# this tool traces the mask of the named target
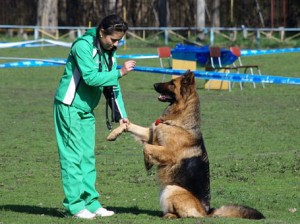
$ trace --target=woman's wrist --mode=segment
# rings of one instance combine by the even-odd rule
[[[123,76],[122,69],[119,69],[119,73],[118,77],[121,78]]]

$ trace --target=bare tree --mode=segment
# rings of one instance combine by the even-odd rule
[[[205,39],[205,35],[203,29],[204,26],[205,28],[205,13],[206,5],[205,0],[197,0],[197,11],[196,16],[197,14],[196,21],[196,25],[198,29],[199,27],[199,33],[197,39],[200,40],[200,41]]]
[[[37,21],[37,25],[42,26],[51,26],[56,27],[58,24],[58,11],[57,7],[58,3],[57,0],[39,0],[38,3],[38,7],[37,12],[38,10]],[[57,30],[57,29],[53,28],[55,29],[47,29],[47,32],[51,34],[56,34]]]
[[[168,0],[158,0],[158,9],[159,25],[161,27],[168,27],[169,23],[169,4]]]
[[[220,27],[220,0],[213,0],[212,15],[212,27]]]
[[[1,4],[0,11],[0,24],[15,25],[31,25],[54,26],[58,25],[63,26],[86,26],[90,24],[95,27],[103,17],[109,14],[115,13],[123,17],[132,26],[143,27],[173,26],[174,27],[192,27],[197,26],[200,30],[204,27],[234,26],[261,27],[264,25],[269,28],[273,23],[273,27],[281,26],[285,23],[287,27],[295,27],[299,26],[300,16],[300,1],[290,0],[274,0],[270,1],[256,0],[243,1],[225,0],[58,0],[0,0]],[[52,34],[57,30],[51,30]],[[273,7],[273,13],[270,13]]]

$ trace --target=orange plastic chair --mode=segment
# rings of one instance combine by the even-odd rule
[[[238,74],[239,73],[239,69],[244,69],[244,74],[246,74],[248,69],[250,70],[250,74],[252,75],[254,74],[253,69],[256,69],[259,75],[261,75],[261,71],[259,67],[259,65],[244,65],[242,64],[241,55],[241,51],[239,47],[235,46],[234,47],[230,47],[230,51],[238,58],[239,65],[235,65],[237,64],[233,63],[233,68],[237,69]],[[256,88],[256,85],[254,81],[253,83],[253,87]],[[265,87],[264,83],[263,82],[262,85],[264,89]],[[241,82],[240,84],[240,85],[242,89]]]
[[[224,69],[228,69],[230,67],[222,66],[221,59],[221,51],[220,47],[214,46],[212,47],[210,47],[209,50],[210,61],[210,65],[206,66],[207,69],[214,70]],[[215,66],[214,59],[215,58],[217,58],[218,64],[216,65]]]
[[[163,69],[165,64],[163,60],[163,59],[167,59],[168,64],[168,68],[169,68],[173,67],[171,65],[171,51],[169,47],[165,46],[163,47],[159,47],[157,48],[158,54],[160,60],[160,64]]]
[[[214,46],[213,46],[209,48],[210,61],[210,65],[209,65],[204,68],[208,71],[215,70],[213,71],[223,70],[227,73],[231,72],[230,71],[230,67],[222,66],[221,59],[221,51],[220,47]],[[228,90],[231,91],[231,83],[232,82],[228,81]],[[217,58],[218,64],[216,65],[215,66],[214,59]],[[209,84],[208,89],[210,89],[210,85]]]
[[[166,63],[167,65],[166,68],[172,68],[171,61],[171,52],[170,47],[166,46],[162,46],[164,47],[159,47],[157,48],[158,54],[160,61],[160,66],[163,68],[165,68]],[[165,74],[164,73],[162,80],[163,82],[165,78]],[[166,62],[167,60],[167,63]]]
[[[216,65],[215,67],[213,59],[216,58],[217,58],[218,62],[218,68],[221,68],[222,67],[221,60],[221,49],[218,47],[211,47],[209,48],[210,52],[210,58],[211,66],[212,68],[216,68]]]

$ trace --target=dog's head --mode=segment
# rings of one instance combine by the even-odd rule
[[[167,102],[171,103],[171,104],[180,100],[183,99],[187,98],[195,88],[195,82],[194,73],[189,70],[187,70],[185,74],[181,76],[171,80],[172,81],[161,83],[156,83],[154,84],[154,88],[157,92],[161,94],[158,98],[161,102]]]

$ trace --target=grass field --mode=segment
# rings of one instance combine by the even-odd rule
[[[108,142],[104,140],[108,132],[105,125],[104,100],[95,111],[97,120],[96,126],[97,130],[96,153],[98,177],[97,188],[101,193],[101,201],[105,207],[116,211],[117,215],[93,221],[76,220],[70,217],[66,217],[62,205],[63,194],[61,185],[58,156],[54,134],[52,115],[53,96],[64,67],[44,67],[38,68],[0,69],[0,105],[1,109],[0,130],[1,149],[0,154],[0,223],[123,223],[152,223],[239,224],[243,223],[300,224],[300,86],[266,84],[265,90],[258,84],[255,90],[251,84],[245,84],[243,92],[236,85],[232,92],[224,91],[208,91],[203,88],[204,80],[197,80],[198,91],[201,97],[202,131],[205,139],[211,166],[211,184],[212,206],[216,207],[229,203],[243,204],[254,207],[261,211],[267,218],[261,221],[253,221],[237,219],[215,218],[168,220],[162,219],[159,204],[159,189],[156,183],[155,169],[148,175],[144,169],[141,147],[129,134],[125,134],[115,142]],[[161,81],[163,75],[137,72],[133,72],[121,80],[124,99],[131,122],[147,126],[158,118],[162,110],[166,105],[157,101],[157,93],[153,92],[152,84]],[[271,75],[300,77],[298,53],[243,58],[245,62],[262,64],[262,73]],[[48,48],[10,49],[1,49],[1,56],[47,58],[55,57],[64,58],[68,55],[68,49],[53,47]],[[156,48],[134,48],[120,49],[118,54],[149,53],[156,53]],[[138,66],[159,66],[158,59],[138,60]]]

